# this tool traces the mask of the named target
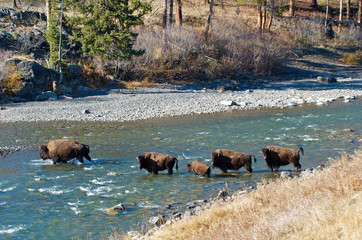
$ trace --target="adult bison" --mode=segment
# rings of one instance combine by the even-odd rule
[[[77,158],[83,164],[83,157],[84,157],[91,162],[91,157],[88,155],[90,151],[89,147],[90,146],[66,139],[59,139],[57,140],[51,140],[45,145],[41,145],[39,149],[39,155],[43,160],[48,159],[53,159],[53,164],[60,163],[66,163],[69,159]]]
[[[282,166],[287,165],[291,163],[295,167],[296,171],[297,172],[301,170],[301,166],[299,163],[300,155],[300,151],[304,156],[304,151],[302,147],[300,147],[298,151],[293,149],[277,146],[267,146],[261,150],[264,156],[264,159],[267,165],[273,172],[277,172],[280,166]]]
[[[140,156],[138,156],[139,168],[141,169],[145,169],[150,173],[158,174],[158,171],[162,171],[166,169],[167,169],[169,174],[173,174],[173,167],[176,162],[176,170],[178,170],[178,159],[168,154],[152,152],[146,152]]]
[[[222,172],[226,173],[228,169],[233,170],[237,170],[243,167],[250,173],[252,172],[251,164],[252,160],[252,156],[254,158],[254,162],[256,162],[256,159],[254,155],[252,155],[227,149],[217,149],[216,151],[211,154],[212,160],[212,164],[213,168],[217,167],[221,169]]]
[[[196,175],[200,175],[204,177],[206,177],[204,176],[210,177],[210,171],[211,173],[210,166],[203,162],[201,162],[196,160],[192,162],[187,164],[186,171],[188,172],[192,172]]]

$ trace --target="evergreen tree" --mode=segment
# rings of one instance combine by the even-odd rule
[[[134,55],[140,55],[144,53],[144,50],[133,50],[133,44],[138,34],[130,31],[132,27],[143,24],[143,16],[152,9],[148,3],[137,0],[91,0],[89,1],[79,0],[68,1],[71,8],[78,13],[71,19],[73,30],[73,34],[76,40],[80,41],[82,44],[83,51],[86,56],[101,56],[104,60],[125,59],[129,59]]]

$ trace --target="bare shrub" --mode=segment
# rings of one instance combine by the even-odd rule
[[[279,31],[285,31],[290,37],[293,41],[301,45],[320,45],[325,44],[326,40],[324,21],[322,19],[316,18],[312,20],[295,19],[291,20],[292,19],[286,19],[282,21],[278,24]]]

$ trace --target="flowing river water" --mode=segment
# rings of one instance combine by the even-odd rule
[[[233,111],[215,114],[197,115],[121,123],[52,122],[38,123],[0,123],[0,146],[26,146],[25,150],[10,154],[0,159],[0,239],[104,239],[109,232],[117,231],[140,230],[150,217],[160,213],[167,214],[183,208],[188,201],[212,198],[227,184],[231,190],[252,185],[264,178],[278,177],[278,173],[271,173],[265,165],[260,149],[268,145],[280,145],[296,149],[300,146],[304,148],[305,154],[301,159],[302,169],[314,167],[326,162],[329,157],[338,157],[341,151],[352,152],[361,145],[362,115],[362,100],[357,100],[350,103],[336,102],[327,106],[307,106],[284,109],[267,109],[256,111]],[[257,162],[253,164],[253,174],[247,173],[244,168],[224,174],[218,169],[212,170],[211,178],[198,177],[186,172],[186,164],[193,160],[205,161],[210,164],[210,153],[219,148],[227,148],[256,155]],[[38,153],[38,147],[49,139],[66,138],[75,140],[90,145],[92,162],[53,165],[51,160],[42,161]],[[168,153],[179,159],[179,170],[170,175],[165,171],[157,175],[148,174],[145,170],[139,171],[136,157],[146,151],[152,151]],[[108,212],[109,208],[122,202],[127,210],[119,212]],[[289,164],[280,170],[292,171],[293,167]],[[169,204],[172,209],[165,209]]]

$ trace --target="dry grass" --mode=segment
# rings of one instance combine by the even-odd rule
[[[320,172],[309,177],[302,177],[289,180],[264,181],[260,183],[257,190],[220,206],[204,211],[201,215],[182,220],[158,231],[145,239],[270,239],[362,239],[362,150],[360,149],[353,155],[343,154],[338,160],[331,160],[331,166]],[[117,239],[113,236],[109,239]]]

